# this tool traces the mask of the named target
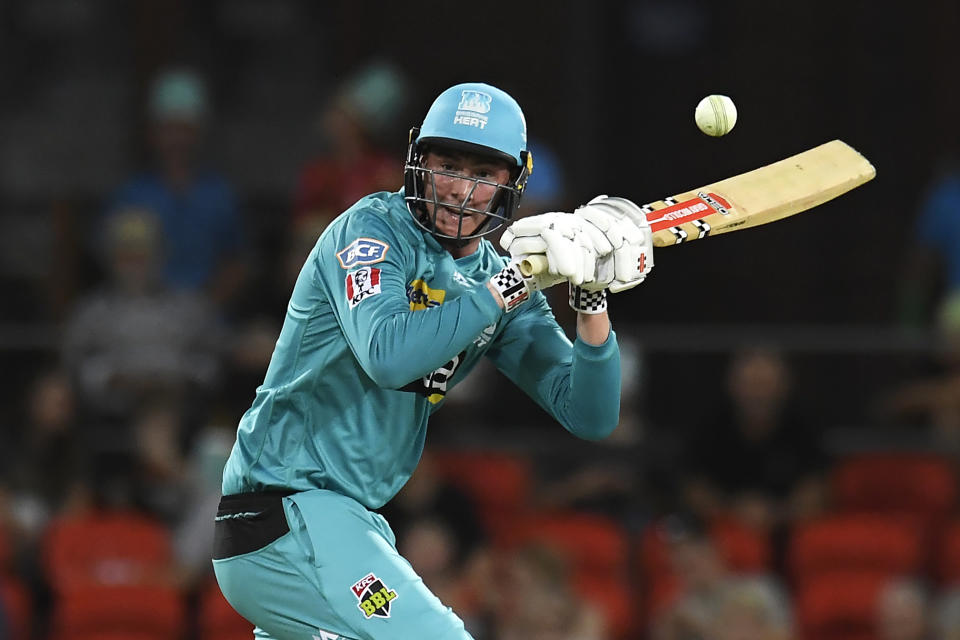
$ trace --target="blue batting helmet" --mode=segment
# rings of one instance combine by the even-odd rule
[[[466,83],[456,85],[444,91],[434,100],[420,127],[411,129],[405,172],[405,197],[416,221],[423,228],[438,237],[450,240],[467,240],[491,233],[508,221],[519,205],[520,198],[533,166],[532,157],[527,148],[527,134],[525,118],[517,102],[506,92],[485,83]],[[421,167],[424,152],[432,146],[453,149],[504,160],[515,168],[509,184],[497,186],[497,193],[485,211],[476,211],[464,206],[460,207],[466,212],[488,214],[488,221],[473,234],[452,236],[441,233],[426,213],[425,204],[433,201],[424,196],[424,180],[432,180],[434,172]],[[497,224],[489,225],[491,219],[500,220]]]

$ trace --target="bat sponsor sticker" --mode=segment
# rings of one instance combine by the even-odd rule
[[[701,219],[708,215],[719,213],[725,215],[729,212],[730,204],[722,197],[714,193],[706,193],[700,192],[697,197],[669,205],[667,207],[647,212],[647,218],[653,232]]]
[[[364,267],[348,274],[345,279],[346,295],[350,308],[352,309],[365,299],[380,294],[381,290],[380,276],[381,270],[374,267]]]
[[[390,618],[391,602],[398,598],[397,592],[389,588],[373,573],[370,573],[354,584],[351,589],[359,601],[358,607],[368,619],[374,616],[385,618]]]
[[[346,247],[336,254],[341,267],[345,269],[349,269],[358,265],[373,264],[384,260],[389,245],[379,240],[368,238],[357,238]]]

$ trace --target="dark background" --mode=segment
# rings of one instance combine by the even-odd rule
[[[237,191],[256,281],[247,298],[282,318],[287,293],[272,280],[292,218],[294,190],[299,172],[325,145],[315,125],[323,107],[342,83],[372,62],[388,61],[405,75],[408,101],[384,143],[395,156],[399,188],[408,127],[418,124],[437,93],[458,82],[484,81],[510,92],[524,109],[532,142],[554,151],[563,177],[553,205],[569,210],[600,193],[653,201],[753,169],[839,137],[869,158],[878,170],[874,181],[810,212],[776,224],[657,252],[654,274],[639,288],[611,299],[611,318],[629,360],[622,410],[639,417],[640,439],[620,449],[573,439],[501,377],[477,375],[485,394],[450,403],[431,424],[431,443],[520,451],[550,477],[608,455],[632,470],[631,511],[644,519],[675,507],[679,436],[692,434],[722,402],[728,358],[742,347],[769,345],[784,354],[794,381],[794,400],[810,428],[834,455],[879,448],[930,449],[923,424],[895,424],[877,408],[892,389],[941,367],[932,300],[925,317],[905,321],[902,301],[915,285],[908,271],[916,218],[926,190],[960,148],[959,1],[949,0],[867,2],[863,0],[654,0],[574,2],[366,2],[354,0],[0,0],[0,442],[13,441],[34,375],[58,364],[64,323],[79,300],[101,283],[105,274],[94,253],[96,223],[110,194],[148,160],[145,111],[151,79],[162,69],[186,64],[200,71],[209,87],[212,112],[204,144],[209,164],[221,170]],[[706,137],[692,119],[698,100],[711,93],[731,95],[739,111],[737,127],[725,138]],[[228,375],[225,423],[231,430],[263,377],[260,370]],[[562,297],[556,312],[573,335]],[[13,446],[0,458],[17,459]]]
[[[151,73],[168,64],[195,64],[210,83],[216,115],[207,149],[239,189],[246,218],[267,252],[286,220],[296,171],[318,146],[310,128],[319,106],[337,82],[373,59],[392,60],[408,75],[412,125],[439,91],[457,81],[480,80],[500,85],[523,104],[532,136],[553,147],[565,172],[565,194],[574,205],[604,191],[646,202],[739,173],[839,137],[869,157],[879,171],[875,182],[789,222],[658,253],[656,275],[642,290],[617,299],[612,310],[618,327],[632,326],[648,351],[681,350],[695,336],[716,335],[717,325],[736,328],[728,343],[760,326],[786,329],[780,341],[802,340],[792,328],[812,329],[835,352],[844,350],[846,330],[878,345],[878,351],[898,350],[903,337],[883,332],[896,324],[897,286],[914,215],[923,189],[957,141],[954,120],[960,108],[955,35],[960,25],[960,9],[950,0],[916,3],[707,1],[484,4],[475,8],[448,2],[393,4],[354,2],[75,2],[6,0],[0,7],[0,204],[3,271],[26,286],[6,301],[1,342],[9,355],[50,338],[42,326],[17,324],[24,304],[40,304],[50,311],[51,331],[78,291],[96,280],[79,239],[107,193],[144,159],[142,108]],[[732,95],[740,112],[735,132],[719,140],[702,135],[692,123],[693,106],[708,92]],[[398,127],[395,147],[400,161],[406,132]],[[838,404],[838,417],[854,418]]]

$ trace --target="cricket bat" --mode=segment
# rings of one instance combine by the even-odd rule
[[[813,208],[869,181],[876,175],[875,169],[866,158],[841,140],[834,140],[766,166],[658,201],[641,206],[650,224],[655,247],[665,247],[773,222]],[[520,262],[520,269],[527,276],[547,270],[546,256],[532,255]]]

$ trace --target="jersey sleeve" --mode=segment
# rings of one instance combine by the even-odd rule
[[[394,231],[377,211],[366,212],[360,211],[351,216],[342,228],[321,242],[315,257],[319,284],[326,292],[334,313],[352,351],[366,374],[381,387],[397,389],[434,371],[463,351],[485,327],[496,322],[503,311],[485,286],[466,291],[459,297],[436,307],[411,312],[406,285],[412,275],[416,257],[415,250],[404,236]]]
[[[558,325],[544,296],[538,295],[511,319],[488,353],[496,367],[575,436],[591,440],[604,438],[615,428],[619,420],[620,398],[620,356],[615,334],[612,330],[606,342],[598,346],[589,345],[578,338],[572,344]]]

